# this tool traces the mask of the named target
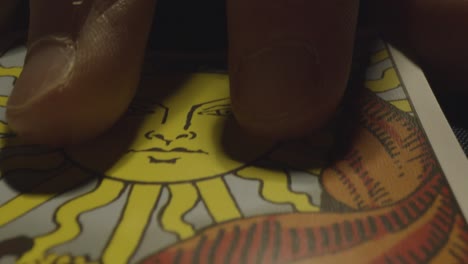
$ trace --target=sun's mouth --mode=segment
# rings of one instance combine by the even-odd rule
[[[186,153],[203,154],[208,155],[208,152],[201,150],[202,149],[196,150],[191,150],[186,148],[180,147],[175,148],[171,149],[165,149],[157,147],[155,147],[151,148],[138,150],[132,149],[128,151],[131,152],[136,153],[147,152],[166,153]]]
[[[154,157],[150,156],[148,156],[149,160],[149,163],[154,164],[158,164],[162,163],[169,164],[174,164],[181,158],[164,159],[158,159]]]

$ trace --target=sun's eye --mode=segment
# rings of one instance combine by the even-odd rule
[[[226,104],[224,105],[218,105],[203,109],[197,114],[202,115],[220,116],[224,116],[223,117],[231,115],[232,113],[231,105],[230,104]]]

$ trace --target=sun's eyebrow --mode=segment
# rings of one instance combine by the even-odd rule
[[[200,106],[203,107],[203,110],[208,110],[221,106],[228,106],[232,105],[229,103],[225,103],[227,104],[217,104],[212,106],[206,107]]]
[[[169,108],[161,103],[157,102],[140,100],[142,99],[140,98],[134,98],[136,99],[132,100],[129,106],[130,107],[132,106],[137,107],[141,107],[146,109],[149,108],[156,106],[161,107],[164,111],[163,119],[162,120],[162,124],[165,124],[167,120],[169,112]]]
[[[155,103],[155,104],[164,109],[164,113],[162,121],[162,124],[165,124],[167,120],[169,112],[169,108],[164,105],[160,103]]]
[[[230,99],[228,96],[227,98],[223,98],[217,99],[194,105],[191,108],[187,115],[186,124],[185,122],[184,130],[186,130],[191,126],[191,122],[194,112],[199,108],[205,105],[213,104],[214,103],[218,103],[223,101],[230,100]]]

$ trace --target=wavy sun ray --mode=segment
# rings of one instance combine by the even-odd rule
[[[43,204],[62,193],[63,192],[48,193],[43,191],[48,189],[52,186],[61,186],[61,190],[65,191],[76,186],[78,186],[90,177],[85,175],[78,169],[70,169],[67,173],[67,177],[63,177],[64,175],[60,174],[53,177],[47,181],[40,184],[31,190],[30,194],[26,193],[17,196],[11,200],[0,206],[0,227],[7,224],[35,208]],[[37,193],[41,193],[41,195],[37,195]]]
[[[203,200],[211,215],[217,223],[239,218],[242,216],[240,211],[236,204],[223,179],[219,177],[211,179],[197,182],[196,184]]]
[[[183,220],[184,214],[194,207],[198,201],[198,194],[196,188],[192,184],[186,183],[180,184],[173,184],[169,185],[169,189],[171,194],[171,199],[169,203],[164,211],[162,215],[161,222],[165,230],[173,232],[179,235],[180,239],[185,239],[190,237],[194,235],[195,233],[193,226],[187,223]]]
[[[0,120],[0,135],[5,136],[13,134],[12,130],[11,130],[6,122]],[[4,97],[0,96],[0,103],[5,103],[6,105],[6,100],[5,102],[1,99]],[[8,143],[10,142],[6,142],[4,143]]]
[[[8,98],[10,97],[6,96],[0,96],[0,107],[5,107],[7,106]],[[4,125],[6,125],[5,123]]]
[[[78,264],[103,264],[98,261],[90,261],[87,257],[81,256],[76,256],[76,257],[69,255],[64,255],[50,254],[46,256],[41,264],[71,264],[69,263]]]
[[[102,257],[103,263],[127,263],[139,245],[140,238],[142,237],[153,212],[161,191],[161,186],[156,184],[147,185],[141,184],[136,184],[132,186],[127,203],[123,212],[122,213],[123,216],[119,222],[118,226],[113,235]]]
[[[250,167],[237,172],[237,175],[243,178],[253,180],[257,180],[261,182],[263,186],[261,188],[261,195],[265,200],[276,203],[291,203],[298,211],[305,212],[315,212],[319,211],[319,207],[310,203],[309,198],[306,194],[302,194],[296,193],[289,189],[288,176],[284,171],[276,171],[255,167]]]
[[[112,180],[104,179],[98,187],[94,190],[61,206],[55,215],[55,220],[59,227],[51,233],[35,238],[33,249],[22,256],[18,263],[22,263],[26,264],[31,263],[35,263],[39,259],[43,259],[47,250],[57,245],[64,243],[73,239],[79,235],[81,231],[81,228],[78,219],[79,215],[83,213],[109,204],[117,198],[121,193],[125,186],[124,183]],[[68,177],[60,177],[63,179],[68,179]],[[36,201],[37,197],[33,199]]]
[[[385,70],[381,79],[373,80],[369,80],[365,82],[365,86],[372,91],[377,93],[382,92],[383,92],[394,89],[400,86],[401,84],[397,73],[395,69],[393,67]]]
[[[11,76],[17,78],[19,77],[21,73],[23,68],[21,67],[1,67],[0,65],[0,76]]]
[[[376,64],[385,60],[391,57],[387,49],[383,49],[373,54],[372,55],[370,58],[370,63],[372,64]]]

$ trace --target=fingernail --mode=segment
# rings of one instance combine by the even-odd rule
[[[25,108],[34,101],[41,98],[48,93],[63,86],[69,79],[74,62],[75,54],[75,49],[72,41],[65,38],[49,38],[38,40],[29,47],[23,70],[8,100],[8,107],[10,111],[21,110]]]
[[[321,87],[319,58],[315,49],[308,42],[292,42],[279,43],[262,49],[244,58],[233,75],[233,81],[232,98],[234,110],[237,116],[241,118],[241,122],[261,126],[266,122],[271,126],[271,122],[288,122],[288,119],[301,118],[299,113],[313,104],[312,97],[314,92]]]

